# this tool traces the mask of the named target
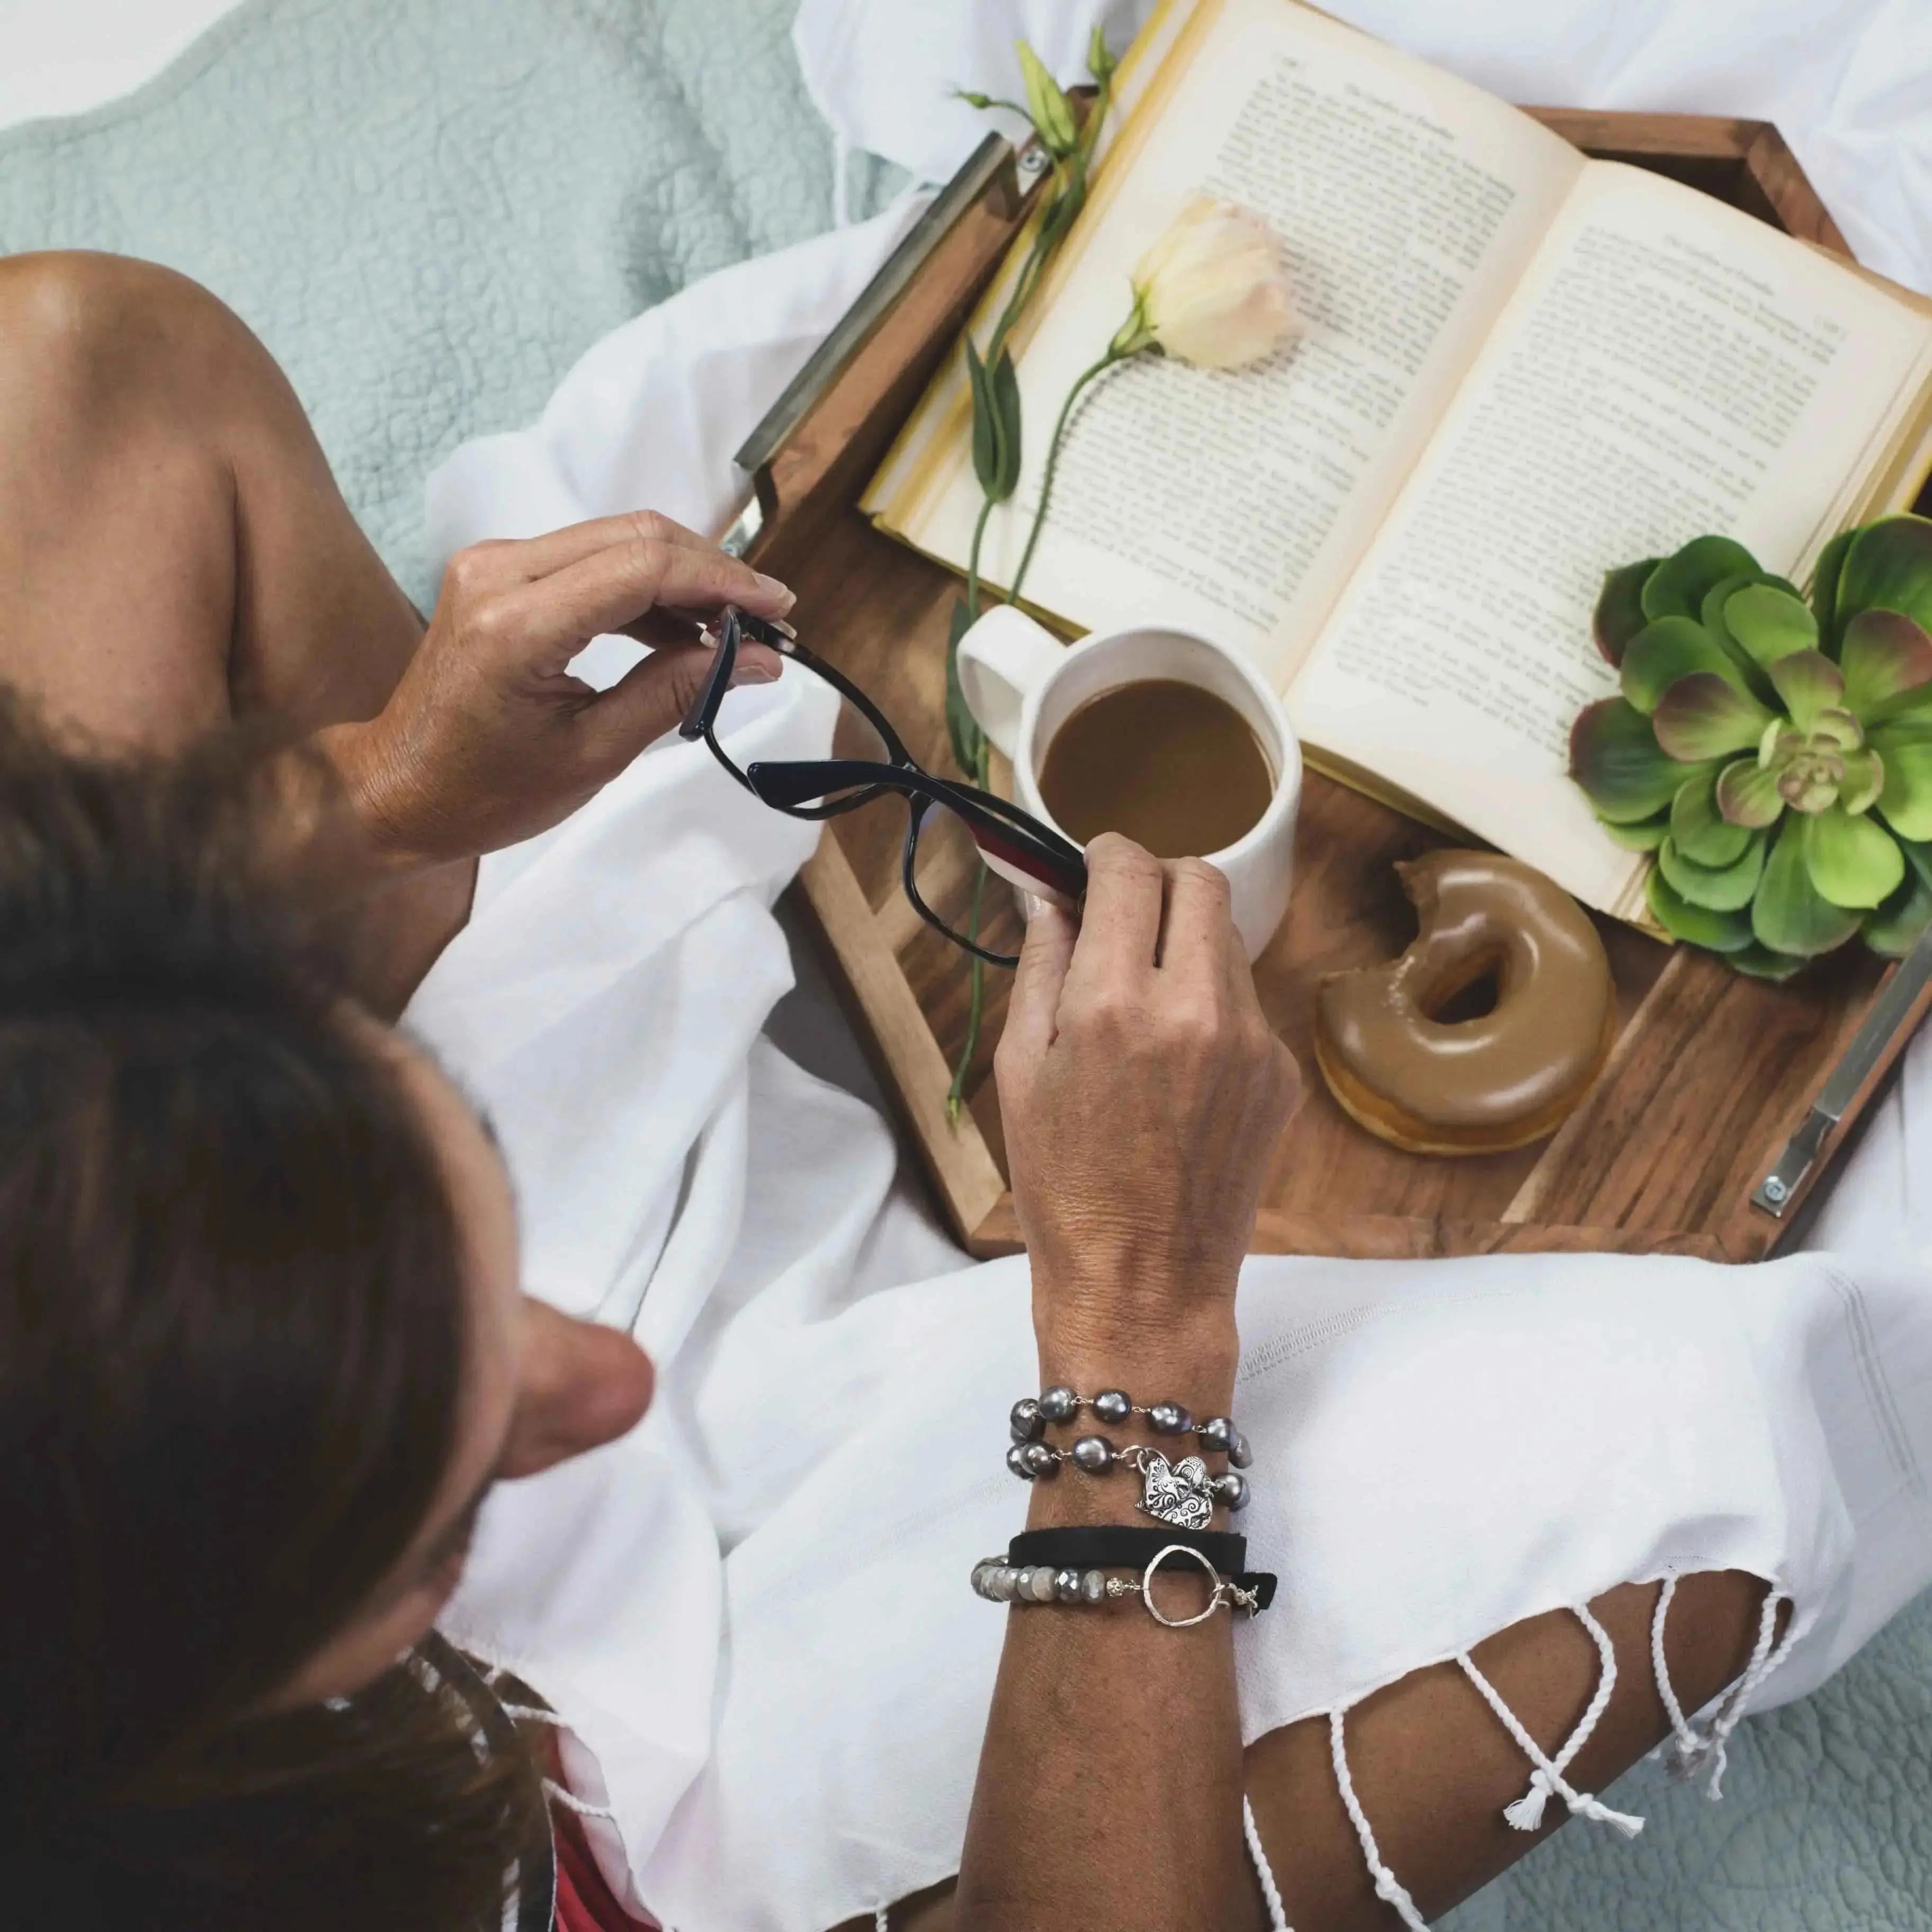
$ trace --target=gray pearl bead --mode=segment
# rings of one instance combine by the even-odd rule
[[[1010,1426],[1013,1441],[1023,1443],[1039,1439],[1046,1426],[1036,1399],[1026,1396],[1014,1404],[1010,1413]]]
[[[992,1600],[1008,1603],[1013,1601],[1017,1593],[1019,1571],[1012,1565],[1001,1564],[995,1568],[988,1579],[988,1593]]]
[[[1098,1570],[1089,1570],[1081,1578],[1081,1599],[1087,1605],[1097,1605],[1104,1602],[1106,1597],[1106,1580],[1104,1572]]]
[[[1196,1432],[1198,1442],[1202,1451],[1225,1453],[1229,1449],[1235,1432],[1231,1420],[1223,1417],[1208,1418],[1199,1424]]]
[[[1028,1451],[1030,1445],[1016,1444],[1006,1451],[1006,1462],[1010,1471],[1021,1479],[1030,1482],[1034,1480],[1036,1474],[1028,1459]]]
[[[1234,1511],[1238,1511],[1245,1508],[1249,1499],[1249,1486],[1244,1477],[1231,1472],[1216,1477],[1210,1482],[1210,1487],[1216,1501]]]
[[[1055,1594],[1054,1573],[1048,1566],[1030,1567],[1024,1574],[1021,1590],[1026,1600],[1036,1604],[1046,1604],[1052,1601]]]
[[[1192,1426],[1191,1414],[1184,1406],[1174,1402],[1161,1402],[1153,1406],[1148,1412],[1148,1422],[1155,1433],[1173,1436],[1186,1432]]]
[[[1111,1468],[1116,1459],[1113,1444],[1104,1437],[1093,1436],[1078,1438],[1070,1451],[1072,1460],[1083,1471],[1094,1474],[1103,1474]]]
[[[1054,1594],[1058,1602],[1071,1604],[1079,1601],[1082,1586],[1081,1572],[1071,1568],[1058,1570],[1054,1576]]]
[[[1052,1448],[1041,1442],[1019,1446],[1019,1453],[1031,1475],[1035,1479],[1051,1480],[1059,1474],[1060,1459]]]
[[[1096,1419],[1111,1425],[1117,1425],[1126,1422],[1130,1415],[1132,1406],[1130,1396],[1118,1389],[1100,1391],[1093,1400],[1090,1407]]]
[[[1252,1465],[1252,1453],[1246,1437],[1237,1430],[1234,1434],[1228,1452],[1229,1462],[1236,1469],[1244,1469]]]
[[[1048,1422],[1058,1424],[1072,1420],[1079,1410],[1080,1400],[1076,1391],[1065,1385],[1055,1385],[1044,1390],[1037,1400],[1038,1412]]]
[[[983,1560],[974,1567],[971,1576],[971,1587],[976,1594],[985,1598],[989,1595],[988,1586],[991,1574],[998,1565],[994,1560]]]

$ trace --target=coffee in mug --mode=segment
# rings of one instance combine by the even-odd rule
[[[1018,802],[1082,844],[1105,830],[1119,830],[1163,858],[1200,857],[1215,865],[1228,880],[1234,922],[1249,958],[1256,956],[1282,921],[1292,883],[1294,825],[1302,774],[1300,748],[1275,693],[1242,654],[1214,638],[1166,626],[1133,626],[1065,646],[1015,607],[1000,604],[983,614],[960,640],[957,662],[962,691],[974,718],[1012,764]]]
[[[1150,678],[1118,686],[1082,704],[1053,734],[1040,760],[1038,787],[1050,818],[1072,839],[1083,845],[1105,831],[1120,832],[1162,859],[1208,856],[1234,845],[1260,822],[1274,795],[1275,777],[1256,733],[1233,705],[1198,685],[1166,678]]]

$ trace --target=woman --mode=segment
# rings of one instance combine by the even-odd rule
[[[777,616],[790,595],[673,526],[631,517],[459,558],[426,632],[354,530],[286,385],[234,318],[177,278],[98,258],[0,263],[0,674],[47,716],[64,748],[11,727],[0,812],[0,1374],[8,1472],[0,1540],[30,1557],[0,1582],[0,1829],[33,1923],[476,1926],[538,1865],[529,1768],[478,1735],[460,1664],[404,1658],[443,1618],[486,1495],[489,1525],[451,1619],[473,1653],[516,1663],[530,1761],[552,1774],[568,1910],[680,1924],[826,1926],[862,1907],[902,1926],[1412,1924],[1474,1888],[1572,1810],[1630,1827],[1588,1795],[1669,1733],[1706,1761],[1774,1665],[1795,1690],[1821,1678],[1912,1586],[1925,1548],[1912,1428],[1870,1394],[1874,1323],[1892,1382],[1923,1386],[1910,1282],[1856,1286],[1808,1262],[1741,1276],[1672,1263],[1414,1272],[1251,1264],[1235,1328],[1240,1256],[1295,1074],[1260,1019],[1214,874],[1101,842],[1084,925],[1033,922],[998,1066],[1017,1198],[1033,1261],[787,1312],[788,1278],[746,1238],[659,1340],[661,1390],[632,1340],[521,1297],[511,1191],[488,1131],[428,1058],[380,1023],[464,946],[477,860],[628,786],[704,674],[692,617],[730,602]],[[1281,1600],[1237,1636],[1227,1613],[1175,1630],[1136,1608],[992,1610],[966,1584],[1022,1516],[998,1456],[1010,1396],[1057,1381],[1238,1416],[1255,1440],[1254,1565],[1282,1573]],[[1032,1528],[1128,1520],[1119,1489],[1070,1475],[1030,1491]],[[601,695],[563,671],[591,636],[625,629],[664,646]],[[806,1220],[838,1209],[790,1194],[804,1167],[752,1137],[754,1182]],[[259,714],[308,747],[238,760],[225,727]],[[1172,1616],[1203,1607],[1206,1582],[1162,1576],[1148,1595]]]

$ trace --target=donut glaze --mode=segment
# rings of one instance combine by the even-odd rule
[[[1600,1071],[1616,1034],[1615,986],[1597,928],[1574,901],[1534,868],[1496,854],[1444,849],[1396,868],[1420,922],[1417,940],[1395,961],[1328,976],[1318,991],[1316,1039],[1317,1063],[1340,1104],[1369,1131],[1411,1151],[1452,1154],[1496,1152],[1520,1146],[1549,1134],[1574,1108]],[[1460,992],[1492,973],[1498,988],[1493,1010],[1478,1018],[1445,1024],[1432,1017]]]

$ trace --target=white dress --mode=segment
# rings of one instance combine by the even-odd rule
[[[532,1682],[562,1714],[571,1784],[606,1811],[592,1838],[620,1894],[679,1932],[825,1932],[955,1870],[1005,1619],[968,1590],[968,1570],[1020,1526],[1024,1498],[1003,1466],[1007,1406],[1036,1380],[1023,1260],[970,1267],[896,1186],[892,1140],[869,1107],[799,1070],[760,1034],[792,972],[772,902],[808,852],[812,831],[762,809],[692,746],[661,746],[569,824],[483,866],[475,917],[426,982],[407,1017],[496,1120],[520,1192],[528,1286],[565,1308],[632,1327],[662,1371],[652,1412],[624,1442],[493,1498],[448,1630]],[[1282,1578],[1276,1606],[1237,1636],[1245,1732],[1347,1708],[1371,1690],[1535,1612],[1580,1605],[1616,1583],[1730,1567],[1763,1576],[1794,1608],[1787,1638],[1764,1644],[1739,1696],[1685,1724],[1679,1744],[1712,1775],[1737,1714],[1811,1690],[1932,1576],[1932,1294],[1924,1218],[1906,1184],[1931,1061],[1921,1043],[1825,1224],[1842,1251],[1732,1270],[1682,1260],[1560,1257],[1391,1264],[1256,1259],[1244,1278],[1237,1416],[1255,1445],[1251,1560]],[[710,280],[593,349],[532,432],[470,445],[432,483],[432,531],[442,550],[645,503],[721,528],[740,480],[688,460],[736,442],[870,273],[905,210]],[[736,755],[820,755],[831,718],[810,680],[791,675],[728,700]],[[632,647],[602,640],[586,669],[612,676]],[[1559,1777],[1539,1796],[1591,1807]]]

